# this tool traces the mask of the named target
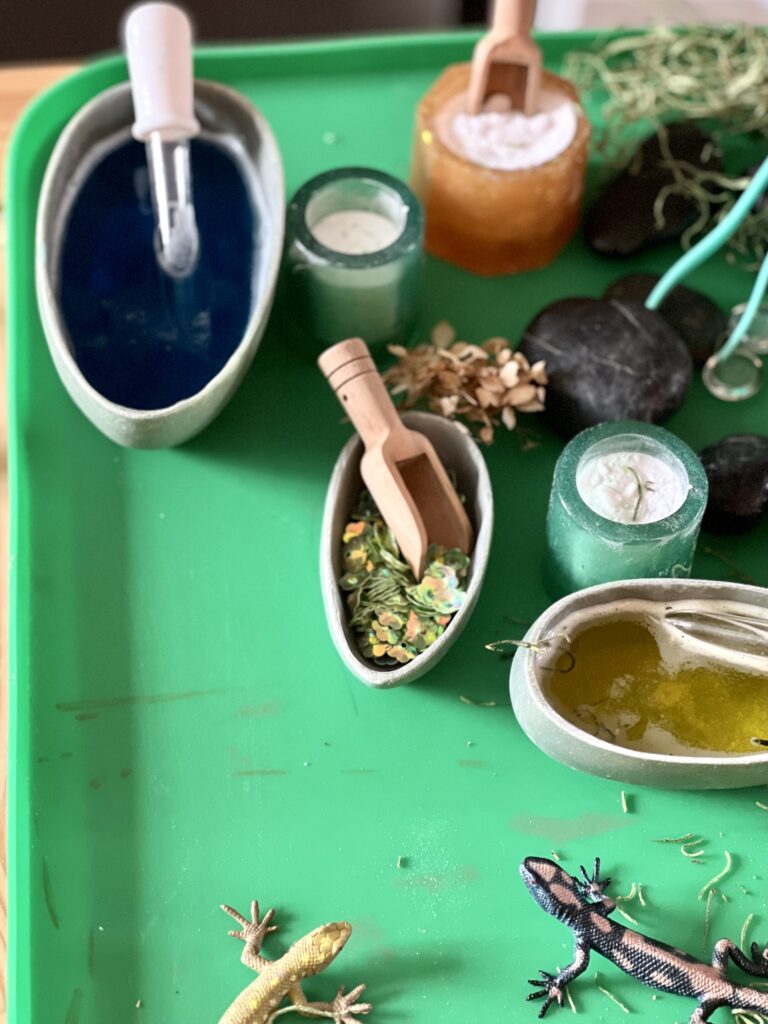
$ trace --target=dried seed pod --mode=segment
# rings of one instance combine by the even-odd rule
[[[531,366],[521,352],[513,352],[507,339],[493,336],[478,346],[458,338],[452,325],[442,320],[431,331],[431,344],[422,344],[410,349],[392,345],[389,350],[398,361],[383,376],[394,396],[403,396],[403,407],[408,408],[420,403],[446,418],[461,417],[477,426],[477,435],[483,443],[492,444],[495,428],[501,424],[510,431],[517,425],[516,412],[538,412],[543,410],[547,378],[544,360]]]

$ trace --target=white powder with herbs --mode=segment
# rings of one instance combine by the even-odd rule
[[[489,168],[501,170],[520,170],[539,166],[548,162],[566,150],[574,139],[577,128],[577,111],[573,103],[567,101],[529,117],[518,111],[490,111],[472,115],[462,111],[454,115],[450,126],[454,144],[466,159]]]
[[[594,512],[612,521],[625,524],[642,524],[656,522],[674,513],[684,504],[689,487],[683,471],[677,472],[673,466],[651,454],[636,452],[615,452],[582,460],[576,471],[576,487],[581,498]]]

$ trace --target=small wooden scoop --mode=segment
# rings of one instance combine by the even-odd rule
[[[473,541],[472,525],[430,441],[422,434],[404,426],[364,342],[356,338],[337,343],[319,356],[318,363],[357,430],[365,446],[360,468],[363,480],[395,538],[404,557],[411,567],[417,580],[421,580],[428,546],[433,543],[471,553]]]
[[[499,94],[510,99],[511,109],[521,111],[528,116],[535,114],[538,108],[542,61],[540,49],[531,41],[530,34],[535,12],[535,0],[495,0],[492,29],[476,44],[473,55],[468,97],[468,112],[472,115],[479,115],[487,98]]]

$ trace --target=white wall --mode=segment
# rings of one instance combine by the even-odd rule
[[[768,25],[768,0],[538,0],[536,26],[542,30],[571,30],[581,28],[608,28],[621,26],[634,27],[659,23],[682,24],[707,21],[748,22]]]

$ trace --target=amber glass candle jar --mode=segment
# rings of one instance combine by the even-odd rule
[[[560,154],[536,166],[512,170],[490,168],[461,156],[451,138],[451,119],[463,110],[471,66],[467,63],[449,66],[418,106],[411,183],[425,210],[425,247],[430,253],[473,272],[490,276],[544,267],[556,257],[578,227],[586,166],[590,126],[571,83],[555,75],[542,71],[541,106],[570,102],[576,113],[576,129],[572,140]]]

